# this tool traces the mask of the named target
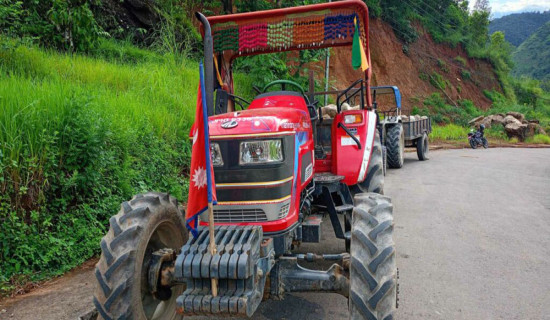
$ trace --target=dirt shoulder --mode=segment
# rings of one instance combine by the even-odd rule
[[[0,299],[0,319],[71,319],[87,312],[91,308],[90,303],[83,303],[83,301],[90,301],[94,286],[93,277],[91,277],[92,271],[98,259],[95,258],[88,261],[64,275],[40,284],[30,292],[23,295],[19,295],[11,298]]]
[[[460,149],[469,149],[470,147],[465,141],[442,140],[436,141],[430,141],[430,150],[437,150]],[[540,144],[518,143],[512,143],[504,141],[495,141],[489,140],[489,148],[529,148],[527,149],[535,148],[550,148],[550,145]],[[409,149],[413,151],[417,149]]]

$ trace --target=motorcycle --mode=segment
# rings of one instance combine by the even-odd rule
[[[468,137],[469,143],[472,149],[476,149],[479,145],[483,146],[486,150],[488,147],[488,143],[487,139],[483,136],[479,130],[475,132],[474,132],[473,128],[468,134]]]

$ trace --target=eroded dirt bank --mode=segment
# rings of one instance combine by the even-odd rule
[[[372,85],[398,85],[404,98],[403,103],[404,112],[408,113],[413,106],[421,106],[424,98],[435,92],[439,92],[445,97],[449,99],[448,103],[462,99],[468,99],[474,102],[476,106],[486,109],[490,107],[491,101],[483,94],[483,90],[502,90],[491,65],[488,61],[469,58],[463,48],[459,46],[452,48],[444,44],[436,44],[428,33],[423,33],[416,42],[405,46],[395,35],[390,25],[379,19],[371,19],[369,33],[371,58],[373,66],[373,77]],[[361,72],[351,69],[351,49],[347,47],[334,48],[331,58],[330,72],[333,86],[342,89],[348,86],[355,80],[361,77]],[[440,74],[445,82],[445,90],[437,89],[430,81],[435,73]]]

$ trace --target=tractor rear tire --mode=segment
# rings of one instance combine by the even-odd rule
[[[363,182],[358,183],[351,188],[353,195],[366,192],[372,192],[376,193],[383,194],[384,182],[384,169],[383,152],[379,134],[379,130],[375,130],[375,136],[370,159],[367,170],[366,176]],[[368,153],[368,149],[364,151]]]
[[[403,127],[401,123],[400,123],[389,126],[386,135],[387,159],[388,166],[391,168],[402,168],[404,161],[404,155],[405,139]]]
[[[393,208],[389,198],[375,193],[363,193],[355,196],[355,207],[353,211],[351,237],[350,268],[350,292],[348,301],[351,320],[362,319],[393,319],[394,314],[397,307],[397,273],[395,253],[395,246],[392,235],[393,231],[393,218],[392,214]]]
[[[167,301],[156,300],[150,292],[147,279],[148,265],[153,252],[165,248],[178,250],[187,242],[188,235],[183,216],[178,207],[177,200],[167,194],[150,192],[145,194],[135,196],[131,201],[122,203],[120,213],[110,218],[110,228],[107,234],[101,241],[102,254],[95,270],[97,285],[94,293],[93,302],[101,319],[112,319],[172,319],[176,319],[176,299],[184,290],[184,285],[172,286],[171,291],[171,296]]]
[[[418,138],[416,148],[417,146],[417,152],[418,158],[420,161],[424,161],[429,159],[429,145],[428,136],[426,132],[424,132],[422,136],[423,137]]]

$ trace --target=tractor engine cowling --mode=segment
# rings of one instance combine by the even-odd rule
[[[214,208],[214,221],[220,225],[261,225],[265,234],[284,232],[294,227],[298,221],[299,204],[301,191],[313,177],[313,142],[311,124],[305,103],[301,96],[270,96],[256,99],[247,110],[210,117],[209,123],[212,159],[218,204]],[[207,221],[207,216],[204,212],[200,221]]]

